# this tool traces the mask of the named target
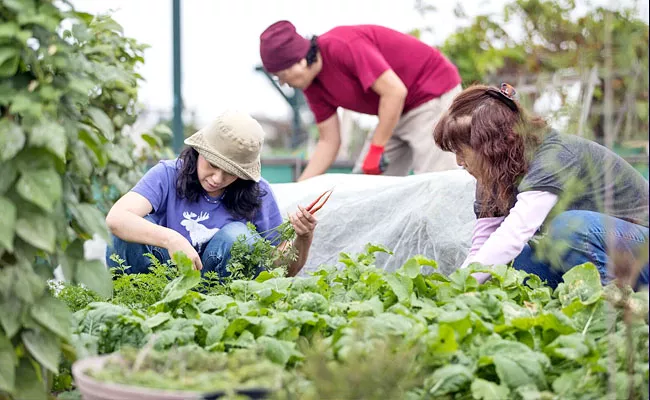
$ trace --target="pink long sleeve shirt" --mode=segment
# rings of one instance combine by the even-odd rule
[[[476,223],[472,236],[472,245],[468,255],[461,268],[467,267],[470,263],[476,262],[486,265],[496,265],[509,263],[520,253],[528,241],[533,237],[557,202],[558,196],[549,192],[541,191],[527,191],[519,194],[514,205],[507,217],[479,218]]]

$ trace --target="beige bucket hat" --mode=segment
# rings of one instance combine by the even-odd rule
[[[259,181],[261,177],[261,166],[260,155],[264,139],[264,131],[260,124],[248,114],[238,111],[226,111],[220,115],[211,123],[186,139],[184,143],[192,147],[210,163],[226,172],[245,180]]]

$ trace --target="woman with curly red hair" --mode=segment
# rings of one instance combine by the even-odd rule
[[[575,265],[592,262],[600,272],[603,283],[607,283],[615,276],[632,284],[648,284],[648,190],[648,181],[623,159],[608,149],[592,141],[573,135],[566,135],[551,129],[545,120],[528,112],[517,102],[514,87],[503,83],[500,88],[478,85],[467,88],[456,97],[435,128],[434,139],[441,149],[455,153],[458,163],[478,180],[474,207],[477,220],[473,233],[471,249],[463,267],[475,262],[484,265],[513,264],[514,268],[535,274],[554,288],[562,279],[562,274]],[[480,283],[489,278],[489,274],[475,274]],[[608,264],[616,264],[618,271],[608,271]]]

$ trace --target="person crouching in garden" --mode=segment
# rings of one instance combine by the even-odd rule
[[[226,266],[230,256],[230,248],[240,235],[253,236],[245,224],[251,221],[259,232],[267,232],[279,226],[283,221],[270,185],[261,176],[260,155],[265,133],[259,123],[247,114],[228,110],[214,121],[185,140],[186,147],[176,160],[163,160],[150,169],[134,187],[116,202],[107,215],[106,222],[113,236],[113,243],[107,247],[106,260],[110,268],[118,265],[109,257],[115,253],[130,267],[128,273],[147,273],[151,261],[142,254],[151,253],[163,263],[178,251],[184,252],[192,261],[196,270],[215,271],[221,277],[227,276]],[[295,276],[304,265],[310,248],[317,219],[299,205],[299,210],[288,217],[297,234],[293,245],[299,257],[289,265],[288,276]],[[280,246],[292,245],[284,242]]]
[[[301,36],[291,22],[282,19],[267,27],[260,36],[260,56],[266,72],[275,76],[280,84],[286,84],[303,92],[316,121],[319,137],[314,153],[298,181],[305,180],[324,173],[331,167],[341,146],[341,129],[337,111],[339,107],[364,114],[377,116],[379,123],[368,138],[352,172],[375,175],[406,176],[412,169],[415,174],[458,169],[453,154],[438,150],[430,134],[439,116],[450,104],[454,96],[461,91],[461,78],[456,66],[438,50],[409,35],[383,26],[373,25],[339,26],[310,39]]]
[[[625,284],[638,285],[648,283],[648,241],[649,185],[643,176],[617,154],[594,142],[577,136],[564,134],[551,129],[545,120],[528,112],[517,102],[515,88],[503,83],[500,88],[477,85],[467,88],[457,96],[434,130],[434,139],[441,149],[455,153],[459,164],[477,179],[476,200],[474,206],[477,220],[473,233],[471,249],[463,267],[475,262],[486,266],[513,263],[514,268],[537,275],[554,288],[561,281],[563,273],[577,265],[591,261],[597,268],[604,284],[616,277]],[[474,274],[481,283],[490,277],[487,273]],[[615,265],[614,271],[608,270],[608,264]]]

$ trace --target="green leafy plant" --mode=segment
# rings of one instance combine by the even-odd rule
[[[296,260],[298,255],[292,244],[297,234],[288,218],[278,226],[267,231],[258,233],[255,226],[251,222],[246,223],[250,233],[250,239],[245,235],[241,235],[230,249],[231,256],[225,270],[229,272],[226,282],[238,279],[250,279],[256,276],[260,271],[269,271],[277,267],[286,269],[290,263]],[[321,209],[329,199],[334,188],[324,192],[305,208],[309,213],[315,213]]]
[[[100,296],[95,292],[81,285],[62,282],[55,283],[51,281],[50,286],[52,295],[65,303],[65,304],[71,312],[75,312],[88,306],[91,302],[104,301],[107,299]]]
[[[441,398],[514,399],[540,398],[559,399],[601,398],[608,393],[608,381],[613,380],[617,398],[647,398],[648,372],[648,298],[642,293],[631,293],[614,285],[601,286],[599,273],[591,263],[575,267],[564,275],[564,281],[554,292],[536,277],[503,265],[487,269],[477,264],[445,276],[435,272],[423,275],[422,266],[436,268],[435,261],[416,255],[392,273],[375,268],[375,252],[390,252],[381,246],[369,245],[361,254],[341,254],[338,266],[323,266],[308,276],[288,278],[273,271],[263,271],[256,279],[233,280],[212,293],[200,293],[201,277],[185,256],[174,255],[180,274],[164,288],[159,301],[143,311],[108,302],[93,303],[76,313],[75,343],[87,354],[105,354],[129,346],[142,347],[149,342],[156,351],[194,345],[212,352],[234,352],[240,349],[254,349],[260,362],[270,361],[288,373],[282,389],[273,394],[279,399],[316,398],[378,398],[384,390],[394,398],[425,399]],[[492,279],[480,286],[471,273],[481,271],[491,273]],[[165,382],[165,388],[183,384],[172,379]]]
[[[119,266],[113,269],[113,303],[120,304],[136,309],[145,309],[150,306],[161,300],[161,294],[166,286],[174,279],[180,275],[178,269],[171,259],[168,263],[161,263],[153,254],[146,254],[145,257],[149,258],[151,264],[149,268],[149,273],[143,274],[127,274],[128,267],[124,265],[124,261],[113,255]]]
[[[95,235],[108,241],[108,233],[100,207],[106,207],[138,178],[144,169],[134,155],[135,143],[121,129],[137,119],[137,89],[139,78],[136,67],[143,62],[143,45],[124,37],[121,27],[109,17],[76,12],[67,2],[54,2],[50,0],[4,1],[0,4],[0,166],[3,172],[0,180],[0,301],[0,398],[44,399],[62,359],[73,359],[70,323],[72,315],[62,300],[52,297],[45,283],[59,264],[68,282],[80,283],[104,300],[112,295],[111,275],[100,260],[85,260],[83,242]],[[84,290],[69,289],[62,294],[75,309],[94,297]]]
[[[287,248],[279,248],[278,245],[284,242],[292,242],[295,237],[295,232],[289,223],[284,223],[277,228],[268,232],[258,233],[255,226],[250,221],[247,225],[249,230],[251,239],[242,234],[233,244],[230,251],[231,256],[226,266],[229,275],[225,277],[224,282],[229,282],[240,279],[251,279],[256,276],[259,272],[272,270],[278,265],[286,267],[290,262],[295,260],[298,255],[291,245]],[[268,237],[273,237],[273,240],[269,240]]]
[[[141,349],[125,348],[121,351],[118,358],[109,361],[103,370],[89,373],[96,379],[115,383],[160,389],[182,390],[207,393],[221,392],[233,395],[239,390],[253,389],[258,390],[275,390],[281,382],[283,372],[275,364],[259,357],[255,349],[241,349],[230,353],[208,352],[197,346],[185,346],[167,351],[159,351],[149,347]]]

